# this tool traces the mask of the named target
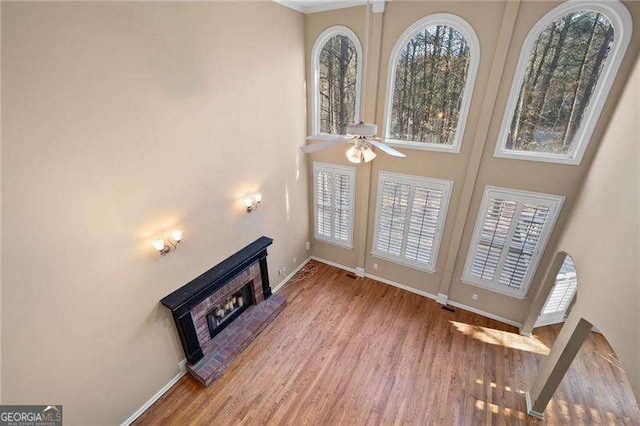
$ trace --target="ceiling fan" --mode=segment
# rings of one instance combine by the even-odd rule
[[[396,157],[406,157],[406,155],[394,149],[383,143],[381,138],[375,138],[377,131],[377,125],[361,122],[353,123],[347,126],[346,135],[321,134],[307,137],[306,140],[317,140],[321,142],[301,147],[301,150],[306,153],[316,152],[330,147],[350,143],[354,145],[347,150],[346,156],[348,160],[353,163],[369,162],[377,156],[371,147],[376,147],[387,154]]]

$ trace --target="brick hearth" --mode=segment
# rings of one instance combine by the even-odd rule
[[[286,306],[286,300],[280,296],[275,294],[260,304],[251,306],[219,334],[210,341],[206,355],[194,365],[187,364],[189,374],[204,386],[208,386],[225,371],[228,366],[242,351]]]

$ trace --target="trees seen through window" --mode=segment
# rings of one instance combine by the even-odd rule
[[[327,41],[320,52],[319,62],[320,132],[332,134],[345,134],[347,125],[355,121],[356,117],[357,76],[357,65],[358,57],[356,47],[349,37],[340,34],[334,36]]]
[[[506,144],[507,150],[531,151],[558,154],[571,153],[574,148],[574,139],[579,129],[608,55],[614,36],[612,23],[603,14],[592,11],[579,11],[568,14],[554,22],[539,35],[531,51],[523,83],[521,87],[515,111],[512,117]]]
[[[470,59],[469,45],[461,33],[450,26],[442,25],[433,25],[415,35],[401,51],[396,66],[390,125],[388,137],[399,140],[449,145],[454,144]]]

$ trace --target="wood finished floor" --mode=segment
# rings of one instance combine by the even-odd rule
[[[286,309],[239,357],[220,379],[208,388],[203,388],[185,376],[136,421],[135,425],[156,424],[292,424],[337,424],[360,425],[379,424],[454,425],[504,424],[640,424],[640,413],[625,375],[606,340],[595,332],[589,337],[545,412],[546,420],[541,422],[527,416],[524,393],[530,386],[559,329],[555,326],[536,329],[532,339],[520,337],[514,327],[458,309],[455,313],[444,310],[435,301],[369,279],[348,277],[344,271],[313,261],[304,270],[318,269],[313,276],[288,284],[279,292],[289,300]]]

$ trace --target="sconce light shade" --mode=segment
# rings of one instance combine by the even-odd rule
[[[157,239],[152,241],[152,245],[157,251],[161,252],[163,251],[165,247],[165,243],[163,239]]]
[[[161,239],[156,239],[151,242],[152,246],[163,256],[174,250],[176,250],[182,239],[182,230],[173,230],[167,240]]]
[[[262,194],[255,194],[253,197],[247,198],[244,201],[247,211],[247,212],[251,212],[257,209],[262,200]]]

